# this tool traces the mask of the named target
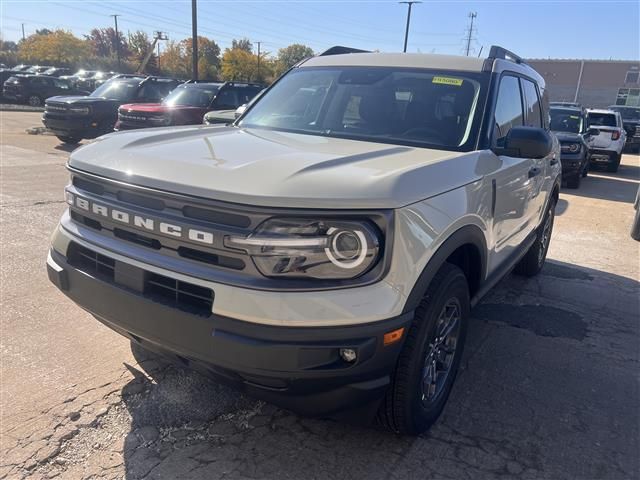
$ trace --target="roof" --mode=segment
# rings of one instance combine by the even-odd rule
[[[603,113],[614,114],[617,112],[613,111],[614,110],[599,108],[601,109],[587,109],[587,112],[590,113]]]
[[[582,107],[573,106],[565,105],[556,105],[550,104],[549,107],[550,109],[559,110],[569,110],[574,111],[581,112],[583,111]]]
[[[485,59],[473,57],[446,55],[410,53],[352,53],[347,54],[320,56],[312,57],[301,65],[301,67],[332,66],[382,66],[406,68],[424,68],[478,72],[482,71],[483,64]]]

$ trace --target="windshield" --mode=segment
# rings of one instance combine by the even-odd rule
[[[175,89],[164,99],[163,104],[170,106],[182,106],[203,107],[208,107],[219,90],[219,86],[190,85],[190,86],[179,87]]]
[[[140,80],[131,81],[115,80],[111,80],[104,83],[90,94],[91,97],[104,97],[104,98],[125,101],[133,99],[134,95],[137,90]]]
[[[293,70],[273,86],[245,115],[239,125],[243,127],[262,128],[371,141],[461,149],[472,140],[470,134],[480,88],[479,75],[467,73],[438,72],[422,69],[396,69],[388,67],[308,67]]]
[[[599,126],[616,127],[616,118],[614,114],[606,113],[600,113],[591,112],[589,115],[589,126]]]
[[[563,132],[580,133],[583,131],[583,119],[581,115],[575,111],[567,110],[551,109],[550,112],[551,119],[550,124],[550,129],[553,131]]]
[[[640,108],[627,107],[627,108],[616,107],[612,107],[611,109],[619,112],[624,120],[640,120]]]

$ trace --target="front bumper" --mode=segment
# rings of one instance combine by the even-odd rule
[[[581,152],[573,154],[569,153],[561,153],[561,157],[562,171],[563,176],[569,176],[580,173],[583,165],[585,161],[584,157],[585,153]]]
[[[68,258],[52,248],[47,259],[48,277],[63,293],[110,328],[151,350],[158,350],[180,361],[205,372],[254,396],[307,416],[347,416],[355,420],[356,411],[363,421],[370,420],[386,390],[404,339],[388,346],[383,345],[384,334],[402,327],[407,331],[413,313],[371,323],[348,326],[322,327],[294,327],[263,325],[234,319],[212,313],[208,315],[198,315],[174,308],[128,286],[91,275],[71,265]],[[356,362],[348,363],[339,354],[341,348],[355,349],[358,355]],[[130,272],[133,265],[123,264],[122,269]],[[123,262],[115,260],[116,271]],[[115,279],[124,277],[115,274]]]
[[[113,126],[108,127],[96,121],[89,116],[80,116],[77,118],[55,118],[50,117],[45,114],[42,119],[44,126],[55,134],[55,135],[89,139],[95,138],[111,131]]]

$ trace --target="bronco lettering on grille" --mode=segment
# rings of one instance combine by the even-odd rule
[[[162,221],[155,218],[143,216],[105,205],[100,204],[67,191],[67,203],[80,209],[100,217],[104,217],[116,222],[125,224],[131,227],[152,232],[159,235],[181,238],[187,239],[191,241],[211,245],[214,243],[214,235],[212,232],[191,228]]]

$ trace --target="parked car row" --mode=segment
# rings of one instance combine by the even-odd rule
[[[616,172],[619,166],[623,149],[627,146],[640,145],[640,129],[638,125],[640,118],[640,108],[630,108],[630,112],[625,111],[625,115],[631,119],[628,125],[624,120],[620,110],[629,107],[611,107],[607,109],[584,109],[580,104],[569,102],[550,102],[550,127],[557,137],[561,144],[561,158],[563,177],[569,188],[579,188],[582,178],[586,177],[591,166],[596,165],[604,166],[609,172]],[[637,111],[637,116],[633,116],[633,110]],[[636,123],[632,125],[634,117]]]
[[[233,120],[233,112],[240,106],[247,103],[265,87],[260,84],[229,82],[190,82],[183,83],[178,79],[136,75],[118,75],[104,83],[91,93],[54,96],[46,99],[43,123],[50,130],[63,142],[74,144],[83,139],[90,139],[117,130],[176,125],[203,124],[203,116],[209,111],[222,111],[229,112],[228,117],[229,121]]]

